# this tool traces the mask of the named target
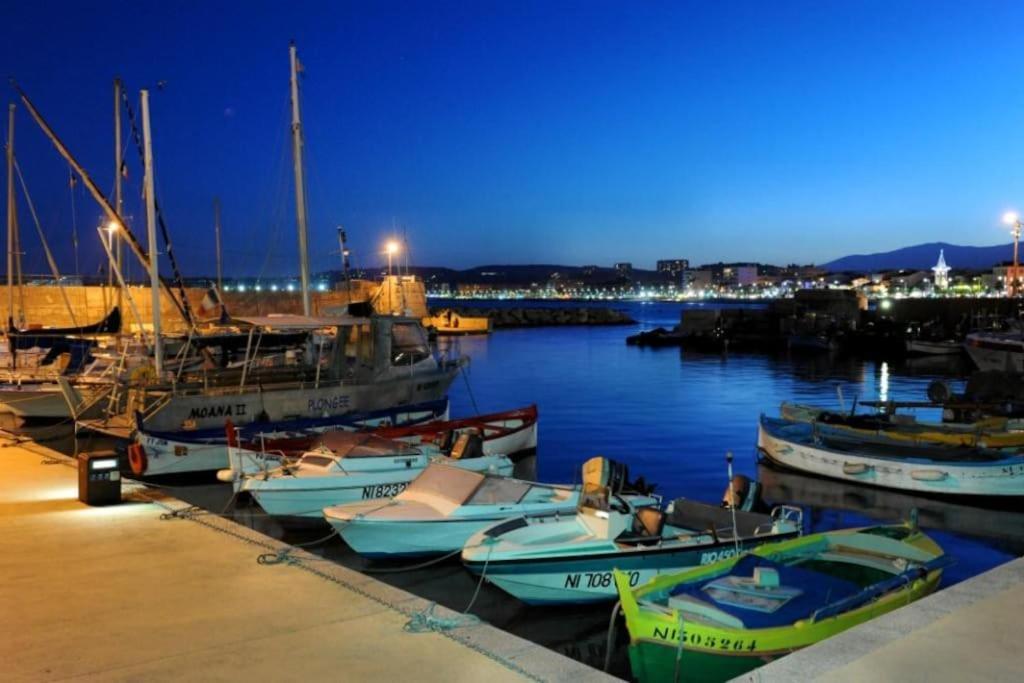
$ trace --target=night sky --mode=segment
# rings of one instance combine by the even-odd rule
[[[1008,241],[999,217],[1007,208],[1024,208],[1024,60],[1018,35],[1024,22],[1024,4],[1017,2],[547,2],[270,3],[22,2],[5,6],[0,39],[0,65],[15,77],[104,189],[113,187],[112,77],[122,76],[137,107],[138,89],[151,87],[158,193],[186,274],[213,273],[212,198],[222,197],[226,273],[271,276],[297,271],[288,122],[288,40],[296,39],[305,71],[302,81],[313,270],[337,267],[336,225],[349,229],[356,266],[378,266],[393,224],[408,231],[413,264],[461,267],[491,263],[610,264],[624,259],[649,268],[657,258],[821,262],[852,252],[879,251],[925,241],[988,245]],[[21,107],[15,144],[30,191],[64,270],[73,273],[72,224],[80,235],[78,271],[94,274],[100,261],[97,206],[77,186],[73,208],[66,167]],[[144,236],[139,158],[129,146],[128,212],[138,235]],[[26,272],[46,270],[27,210],[20,207]]]

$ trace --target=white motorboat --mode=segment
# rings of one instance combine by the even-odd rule
[[[546,485],[483,472],[472,471],[435,461],[429,465],[407,488],[392,499],[375,499],[324,508],[324,517],[352,549],[361,555],[372,558],[436,555],[458,551],[474,533],[499,521],[521,516],[546,517],[575,514],[580,487]]]
[[[658,499],[619,495],[609,486],[591,486],[585,478],[585,493],[577,514],[563,519],[518,517],[483,530],[468,539],[462,553],[462,561],[471,572],[484,575],[489,582],[528,604],[591,603],[615,599],[614,569],[627,573],[631,586],[641,585],[661,574],[709,564],[765,543],[795,536],[801,532],[802,516],[799,508],[777,507],[770,516],[682,499],[676,500],[662,513]]]
[[[248,492],[265,511],[271,515],[323,519],[323,508],[356,501],[392,497],[400,493],[432,462],[447,462],[454,466],[474,471],[510,475],[514,465],[505,455],[484,455],[479,435],[462,435],[448,454],[431,445],[414,446],[404,442],[385,439],[366,433],[332,432],[326,434],[320,447],[304,454],[297,462],[284,464],[244,478],[240,483],[240,490]]]

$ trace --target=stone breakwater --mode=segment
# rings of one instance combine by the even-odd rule
[[[598,307],[556,308],[479,308],[453,307],[452,310],[464,317],[486,317],[491,320],[493,328],[509,328],[581,325],[624,325],[635,324],[634,320],[624,312],[608,308]],[[432,314],[437,315],[446,309],[432,309]]]

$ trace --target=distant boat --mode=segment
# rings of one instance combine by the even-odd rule
[[[969,356],[979,369],[1016,372],[1024,372],[1024,332],[977,332],[968,335],[964,346]]]
[[[637,587],[632,584],[630,572],[615,570],[615,581],[630,637],[629,653],[633,679],[642,683],[668,681],[724,681],[738,677],[776,658],[815,643],[931,594],[938,586],[949,559],[932,539],[907,524],[828,532],[761,546],[753,551],[712,564],[661,577]]]
[[[963,344],[954,340],[937,340],[915,339],[908,339],[906,342],[906,350],[908,355],[925,356],[953,356],[962,354],[964,349]]]
[[[811,474],[870,485],[931,494],[990,496],[1024,496],[1024,456],[1008,454],[1004,451],[961,447],[914,447],[866,443],[849,440],[828,439],[818,434],[814,424],[791,422],[762,416],[759,423],[758,450],[763,456],[780,465]]]

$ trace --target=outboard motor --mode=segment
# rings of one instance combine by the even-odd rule
[[[756,482],[752,482],[746,475],[738,474],[733,476],[730,486],[726,488],[720,506],[727,509],[732,508],[742,511],[754,511],[760,504],[759,496],[760,488]]]
[[[483,440],[481,434],[474,432],[465,432],[460,434],[453,447],[450,456],[455,460],[483,457]]]

